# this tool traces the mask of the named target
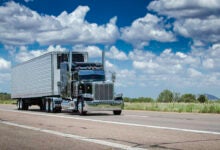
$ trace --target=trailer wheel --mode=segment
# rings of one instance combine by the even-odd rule
[[[28,110],[29,107],[27,103],[23,101],[23,105],[22,108],[23,106],[22,110]]]
[[[27,103],[25,103],[25,101],[21,99],[20,98],[17,102],[17,106],[18,110],[28,110],[28,106],[29,107]]]
[[[22,101],[23,100],[19,99],[17,101],[17,109],[20,110],[22,109]]]
[[[113,113],[115,115],[121,115],[121,112],[123,111],[119,110],[114,110]]]
[[[54,112],[52,113],[56,112],[55,107],[54,109],[54,104],[53,99],[50,99],[50,112]]]
[[[46,99],[46,112],[50,112],[50,103],[49,99]]]

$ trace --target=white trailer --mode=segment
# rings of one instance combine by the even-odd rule
[[[104,111],[106,108],[102,106],[110,105],[105,110],[113,110],[115,114],[119,114],[121,111],[121,107],[123,103],[121,99],[116,96],[112,97],[111,101],[102,99],[98,100],[93,97],[97,95],[97,91],[95,91],[95,85],[97,90],[97,85],[109,87],[109,83],[103,83],[106,81],[99,82],[95,82],[90,80],[85,82],[85,75],[83,81],[80,81],[80,76],[84,71],[84,74],[91,71],[85,69],[89,65],[91,70],[91,64],[93,68],[95,64],[97,68],[101,66],[94,63],[87,63],[88,58],[88,54],[84,52],[50,52],[20,64],[12,68],[12,91],[11,95],[13,99],[18,99],[18,109],[27,110],[29,106],[34,105],[40,106],[41,110],[52,111],[56,111],[60,112],[62,108],[71,108],[72,110],[81,111],[82,115],[85,111],[85,109],[94,108],[96,109],[99,104]],[[92,88],[94,93],[81,89],[81,87],[86,88],[87,84]],[[109,93],[109,91],[114,92],[113,89],[115,88],[109,89],[108,87],[108,91],[99,91],[104,95]],[[71,72],[71,66],[76,66],[74,72]],[[79,80],[73,79],[76,73]],[[62,72],[61,70],[61,66],[65,66]],[[96,71],[100,76],[100,70]],[[89,99],[85,96],[89,96]],[[117,99],[117,102],[114,100]],[[80,68],[84,70],[80,70]],[[83,93],[80,91],[84,91]]]

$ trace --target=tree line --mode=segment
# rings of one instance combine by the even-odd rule
[[[163,90],[159,95],[156,100],[152,98],[148,97],[144,97],[134,98],[124,97],[124,101],[127,102],[156,102],[154,101],[161,102],[183,102],[187,103],[198,102],[203,103],[208,101],[207,97],[206,96],[202,94],[197,97],[194,95],[189,93],[181,95],[180,93],[172,92],[171,91],[166,89],[167,90]],[[7,93],[0,93],[0,100],[10,100],[11,98],[11,94]]]
[[[0,100],[10,100],[11,98],[11,94],[5,93],[0,93]]]
[[[187,93],[182,95],[179,93],[169,91],[171,90],[166,89],[162,91],[156,99],[150,98],[151,97],[146,97],[132,98],[124,97],[124,101],[127,102],[156,102],[154,101],[159,102],[165,103],[172,102],[180,102],[189,103],[193,103],[197,102],[204,103],[208,101],[207,97],[203,94],[202,94],[197,97],[193,94]]]
[[[158,102],[183,102],[188,103],[197,102],[204,103],[208,101],[207,97],[203,94],[202,94],[197,97],[193,94],[188,93],[186,94],[181,95],[180,93],[175,93],[174,91],[174,93],[169,90],[165,89],[167,90],[162,91],[159,95],[157,99]]]

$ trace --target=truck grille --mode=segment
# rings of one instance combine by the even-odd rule
[[[103,84],[95,84],[95,91],[94,96],[96,100],[113,100],[113,84],[109,83],[105,84],[107,83]]]

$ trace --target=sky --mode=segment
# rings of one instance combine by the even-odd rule
[[[106,73],[109,79],[111,72],[116,72],[116,93],[122,93],[127,97],[148,97],[157,98],[160,92],[165,89],[182,94],[189,93],[196,94],[201,94],[208,93],[220,97],[220,0],[214,0],[141,0],[61,0],[63,1],[55,0],[0,0],[0,92],[11,92],[11,68],[18,64],[51,51],[87,51],[89,55],[89,61],[94,62],[101,62],[101,57],[102,51],[106,51]]]

